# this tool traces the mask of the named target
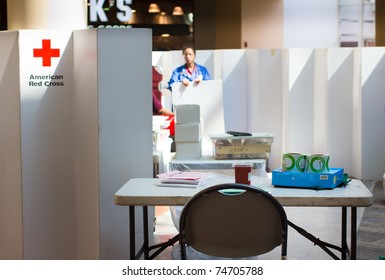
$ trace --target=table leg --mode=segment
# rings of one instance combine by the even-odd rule
[[[144,242],[143,246],[144,252],[144,258],[145,260],[149,259],[149,238],[148,219],[148,208],[147,206],[143,206],[143,232]]]
[[[352,260],[356,260],[356,254],[357,236],[357,208],[355,207],[351,207],[351,258]]]
[[[129,222],[130,230],[129,228],[130,236],[130,258],[131,260],[135,260],[136,256],[135,241],[135,206],[129,206]]]
[[[347,209],[346,207],[342,207],[342,213],[341,232],[341,258],[342,260],[346,260],[347,254],[347,249],[348,251],[347,244]]]
[[[148,208],[147,206],[143,206],[143,245],[141,249],[136,253],[135,227],[135,206],[129,206],[129,224],[130,230],[129,228],[130,240],[130,259],[133,260],[140,259],[142,254],[144,254],[144,259],[147,260],[155,258],[157,255],[168,247],[173,245],[179,239],[179,235],[175,236],[171,239],[166,242],[150,246],[149,245],[149,241]],[[150,255],[150,251],[157,248],[159,248],[154,254]]]

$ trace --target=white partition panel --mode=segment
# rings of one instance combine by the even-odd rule
[[[73,99],[73,107],[74,131],[73,147],[74,151],[74,174],[75,180],[77,217],[76,221],[77,243],[77,254],[79,259],[100,259],[100,235],[99,204],[100,180],[99,176],[98,129],[97,71],[98,67],[97,54],[97,30],[82,30],[73,32],[74,42],[74,75],[78,78],[75,82],[75,87]],[[87,203],[83,203],[86,199]]]
[[[168,62],[170,66],[169,69],[168,77],[164,77],[167,78],[167,82],[171,76],[173,70],[178,67],[185,64],[185,61],[182,52],[182,50],[173,50],[175,51],[170,51],[168,52],[170,56],[169,57],[169,62]]]
[[[283,133],[286,135],[283,151],[286,152],[312,153],[314,145],[314,87],[315,83],[314,78],[314,49],[288,49],[288,88],[287,97],[285,97],[285,108],[286,115],[284,116],[285,128]]]
[[[167,83],[170,77],[172,70],[170,62],[171,60],[170,56],[170,52],[167,52],[155,51],[153,52],[152,53],[152,65],[155,66],[159,66],[163,70],[164,80]]]
[[[313,148],[315,152],[322,153],[327,153],[327,144],[325,140],[326,131],[327,113],[327,75],[327,61],[328,49],[315,49],[314,54],[314,60],[315,64],[314,71],[314,139]]]
[[[152,64],[153,66],[157,65],[161,65],[162,59],[162,54],[165,52],[157,51],[153,51],[152,54]]]
[[[283,82],[282,71],[282,50],[249,50],[246,52],[247,60],[248,98],[247,118],[248,122],[248,131],[253,132],[265,132],[272,133],[274,136],[269,162],[269,168],[274,169],[279,167],[281,163],[282,145],[282,123],[283,115],[282,108],[283,104],[282,97]]]
[[[385,169],[385,90],[385,48],[381,47],[377,48],[362,48],[362,60],[361,79],[362,94],[361,98],[362,104],[362,164],[361,168],[362,172],[361,177],[364,179],[372,179],[381,180],[383,174]]]
[[[114,205],[114,194],[128,179],[136,177],[152,177],[153,160],[152,151],[152,100],[151,94],[152,83],[151,58],[151,31],[147,29],[123,29],[117,30],[103,29],[98,31],[98,93],[99,149],[100,209],[101,259],[127,259],[129,254],[128,237],[128,208]],[[142,231],[140,224],[141,219],[137,219],[138,223],[138,232]],[[137,217],[142,217],[140,210]]]
[[[222,79],[223,77],[222,72],[223,74],[222,63],[223,59],[222,58],[223,51],[221,50],[214,50],[213,56],[214,58],[213,72],[209,74],[211,74],[211,78],[214,79]]]
[[[152,157],[151,64],[151,30],[105,29],[101,30],[56,31],[52,30],[26,30],[0,33],[0,150],[2,159],[0,163],[0,221],[4,228],[0,232],[0,259],[129,259],[128,207],[117,207],[114,203],[114,193],[129,179],[135,177],[152,177],[153,161]],[[141,211],[137,211],[138,233],[142,233]],[[142,240],[138,238],[138,250]],[[150,227],[153,222],[150,216]]]
[[[224,104],[225,122],[225,126],[226,130],[243,131],[247,131],[248,127],[247,120],[247,100],[248,92],[247,69],[247,62],[245,52],[245,50],[222,50],[222,69],[223,91]]]
[[[330,161],[329,165],[332,167],[343,167],[347,173],[352,174],[353,170],[353,155],[354,151],[352,138],[354,125],[353,118],[354,110],[353,106],[355,82],[353,78],[355,61],[354,50],[349,48],[336,48],[334,49],[328,49],[327,61],[328,65],[327,86],[327,109],[324,113],[327,121],[325,130],[322,138],[327,145],[324,151],[330,155]]]
[[[353,167],[352,176],[355,178],[361,178],[362,170],[362,115],[362,111],[361,90],[362,92],[361,83],[361,48],[354,48],[354,59],[353,78],[353,112],[354,112],[352,121],[353,123],[353,127],[352,144],[353,148],[352,157],[353,158],[352,163]]]
[[[200,50],[196,52],[196,60],[195,58],[196,63],[197,63],[206,67],[211,77],[211,79],[214,79],[214,51],[210,50]]]
[[[0,235],[0,259],[23,259],[23,236],[22,232],[23,228],[22,209],[22,178],[21,147],[20,97],[19,82],[19,40],[19,36],[18,31],[0,32],[0,136],[0,222],[1,226]]]
[[[76,238],[74,221],[76,217],[75,196],[72,163],[72,142],[71,105],[73,86],[73,53],[71,31],[50,31],[25,30],[19,31],[20,53],[20,72],[21,124],[23,207],[24,259],[71,259],[76,258]]]

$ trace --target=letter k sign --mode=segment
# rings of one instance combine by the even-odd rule
[[[42,57],[42,65],[43,67],[47,67],[51,66],[51,58],[54,57],[60,57],[60,49],[52,49],[51,46],[51,40],[47,39],[43,39],[42,42],[42,48],[40,49],[33,49],[33,56],[36,57]]]

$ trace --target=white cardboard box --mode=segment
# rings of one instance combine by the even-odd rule
[[[198,142],[176,142],[176,151],[175,158],[178,159],[199,159],[201,156],[201,143],[200,141]]]
[[[200,106],[196,104],[181,104],[179,105],[175,105],[174,109],[175,113],[175,123],[177,124],[190,123],[199,123],[200,121]]]
[[[201,123],[191,123],[179,124],[179,123],[175,125],[175,142],[196,142],[201,140],[202,136],[202,128],[200,124]]]

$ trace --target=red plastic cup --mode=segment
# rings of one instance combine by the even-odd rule
[[[235,175],[235,183],[251,185],[251,172],[253,165],[252,163],[248,162],[236,162],[233,164]]]

